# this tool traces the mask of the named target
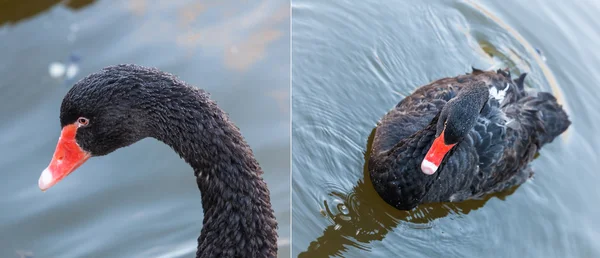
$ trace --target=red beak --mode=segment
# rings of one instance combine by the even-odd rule
[[[444,130],[434,141],[432,145],[426,155],[424,160],[422,161],[421,168],[422,172],[428,175],[431,175],[435,173],[440,165],[444,157],[452,148],[455,144],[446,145],[444,141]]]
[[[90,153],[83,151],[76,142],[75,137],[78,125],[72,124],[63,127],[54,155],[49,165],[42,173],[38,181],[39,187],[42,191],[45,191],[68,175],[81,165],[88,159],[91,157]]]

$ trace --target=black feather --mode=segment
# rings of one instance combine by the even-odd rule
[[[567,115],[551,94],[547,93],[528,94],[524,89],[523,85],[526,74],[513,81],[508,70],[498,70],[494,72],[486,72],[473,68],[473,74],[438,80],[419,88],[415,92],[404,99],[382,118],[376,129],[369,161],[369,174],[376,190],[385,201],[399,209],[410,209],[422,203],[450,201],[459,201],[472,198],[478,198],[488,193],[500,191],[522,183],[533,174],[528,165],[541,147],[565,131],[570,124]],[[458,138],[462,138],[444,158],[437,171],[433,176],[426,175],[420,170],[420,165],[436,136],[440,123],[444,123],[441,128],[458,128]],[[506,90],[504,99],[499,101],[486,94],[489,100],[476,110],[465,108],[472,103],[482,103],[477,97],[470,100],[464,96],[477,96],[466,92],[473,91],[482,82],[487,89]],[[474,117],[476,122],[466,128],[463,120],[451,120],[452,116],[442,112],[444,108],[460,99],[461,105],[453,105],[451,113],[471,112],[460,116],[465,118]],[[467,130],[464,139],[460,134],[462,129]]]
[[[524,82],[525,78],[527,75],[527,73],[522,73],[518,78],[514,80],[515,83],[521,91],[524,90]]]
[[[188,163],[194,168],[197,184],[202,193],[202,205],[205,213],[201,235],[198,239],[197,257],[275,257],[277,252],[276,233],[277,223],[271,206],[268,188],[261,177],[262,171],[251,150],[238,129],[205,91],[193,87],[171,75],[152,68],[147,68],[135,65],[110,66],[86,77],[74,85],[63,100],[60,117],[62,126],[73,123],[79,116],[90,118],[89,126],[77,129],[76,141],[82,148],[96,156],[103,155],[147,137],[153,137],[169,145]]]
[[[471,67],[472,69],[472,74],[477,74],[482,73],[485,71],[475,68],[476,67]]]

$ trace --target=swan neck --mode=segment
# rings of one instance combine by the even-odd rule
[[[234,252],[236,257],[276,257],[276,223],[273,210],[271,206],[268,187],[261,177],[262,171],[250,148],[243,138],[238,128],[230,121],[225,113],[203,91],[184,85],[173,85],[166,90],[169,94],[165,96],[154,97],[155,106],[148,110],[149,121],[148,125],[150,136],[167,144],[185,160],[194,170],[198,187],[201,191],[204,214],[202,233],[198,241],[198,257],[211,257],[228,256],[224,252]]]

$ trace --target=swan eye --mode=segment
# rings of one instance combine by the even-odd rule
[[[88,119],[84,117],[79,117],[77,120],[78,127],[87,126],[89,123],[89,119]]]

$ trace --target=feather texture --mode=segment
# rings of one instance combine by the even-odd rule
[[[525,73],[513,81],[508,70],[484,71],[473,68],[473,73],[451,78],[444,78],[421,87],[401,101],[380,120],[377,126],[368,165],[371,178],[375,188],[382,198],[397,209],[410,209],[422,203],[453,201],[460,201],[503,190],[522,183],[533,174],[528,165],[542,146],[550,142],[567,129],[570,123],[567,115],[551,94],[542,92],[529,94],[524,89]],[[439,115],[450,100],[462,97],[461,91],[466,91],[482,83],[489,88],[490,94],[479,113],[461,115],[476,117],[476,121],[466,132],[464,137],[445,157],[437,172],[433,175],[427,175],[420,171],[420,165],[436,136],[436,125],[440,119],[446,119]],[[458,106],[454,112],[462,110]]]
[[[238,129],[205,91],[191,86],[171,75],[155,69],[132,65],[119,65],[108,67],[81,80],[66,94],[61,107],[61,122],[63,126],[73,123],[79,116],[90,118],[90,125],[77,130],[77,142],[80,147],[95,156],[105,155],[119,148],[127,146],[147,137],[155,138],[168,145],[193,167],[196,181],[201,193],[204,216],[203,226],[198,242],[196,257],[277,257],[277,223],[271,206],[268,188],[261,176],[262,171],[251,150]]]

